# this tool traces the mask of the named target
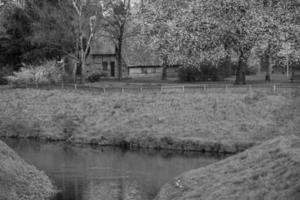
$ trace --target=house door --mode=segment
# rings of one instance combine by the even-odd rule
[[[115,62],[111,62],[110,65],[111,73],[111,77],[115,77]]]

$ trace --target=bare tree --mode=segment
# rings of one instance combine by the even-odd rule
[[[135,36],[138,33],[136,32],[134,22],[131,17],[132,16],[131,9],[131,0],[104,0],[103,9],[103,19],[104,25],[100,28],[103,28],[105,33],[103,36],[111,39],[114,43],[116,47],[116,53],[118,73],[118,78],[121,79],[123,78],[123,63],[122,52],[124,48],[124,43],[127,38]]]

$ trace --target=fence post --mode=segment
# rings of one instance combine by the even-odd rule
[[[273,87],[273,93],[276,94],[277,88],[276,89],[276,84],[274,84]]]
[[[64,89],[64,84],[63,79],[61,83],[63,83],[61,85],[61,89]]]
[[[249,93],[252,93],[252,85],[249,85]]]
[[[144,91],[143,90],[142,86],[140,89],[140,92]]]
[[[74,87],[76,91],[77,89],[77,84],[74,84]]]
[[[206,84],[204,84],[204,89],[205,93],[207,89],[206,87]]]
[[[228,85],[226,83],[225,88],[225,93],[228,93]]]
[[[106,90],[104,86],[103,89],[103,93],[106,93]]]
[[[185,90],[185,86],[182,86],[182,91],[184,94]]]
[[[123,94],[125,92],[123,86],[121,90],[122,92]]]

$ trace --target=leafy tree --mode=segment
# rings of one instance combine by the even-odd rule
[[[62,1],[57,0],[57,1],[31,2],[31,8],[36,14],[33,24],[34,33],[31,38],[32,42],[41,46],[45,49],[56,52],[61,55],[66,55],[75,60],[77,64],[75,66],[74,73],[75,77],[78,70],[77,67],[82,66],[80,67],[83,82],[85,80],[86,68],[86,60],[89,54],[89,50],[95,36],[95,33],[99,26],[99,20],[102,16],[102,7],[99,0],[72,0]]]
[[[27,59],[23,56],[26,52],[31,50],[32,46],[27,38],[31,33],[30,25],[31,21],[22,8],[18,7],[11,3],[7,3],[3,5],[1,13],[0,31],[0,63],[7,66],[12,66],[16,69],[21,65],[19,64]]]
[[[203,0],[181,1],[176,4],[173,2],[168,4],[162,0],[149,1],[148,9],[153,13],[150,18],[149,23],[156,25],[164,24],[163,35],[172,35],[170,38],[161,37],[162,35],[158,35],[157,40],[161,42],[166,41],[168,45],[162,45],[166,50],[168,57],[175,57],[175,59],[189,67],[194,67],[199,68],[201,62],[206,60],[217,63],[224,57],[229,57],[229,52],[234,51],[238,54],[238,65],[236,71],[236,84],[245,84],[246,66],[252,48],[261,42],[267,41],[269,48],[268,54],[274,54],[279,48],[282,41],[287,39],[298,40],[294,33],[299,33],[299,26],[296,19],[299,8],[299,3],[295,0],[266,2],[265,0],[229,0],[225,1],[221,0],[217,0],[207,1]],[[157,26],[158,31],[162,31],[161,26]],[[284,40],[282,35],[286,35]]]
[[[133,4],[130,0],[103,0],[103,17],[101,29],[102,29],[102,35],[99,37],[108,38],[113,41],[116,47],[116,53],[118,72],[118,78],[122,80],[123,74],[123,57],[124,45],[127,39],[136,36],[139,31],[139,23],[134,16],[132,8]]]
[[[167,68],[170,63],[176,63],[180,57],[180,54],[177,54],[180,47],[178,31],[176,25],[176,21],[179,15],[184,14],[185,16],[187,15],[179,11],[188,5],[186,1],[175,0],[171,1],[153,0],[144,0],[141,4],[141,13],[142,22],[144,25],[143,29],[144,33],[141,40],[148,45],[153,49],[157,51],[163,66],[162,75],[163,81],[166,77],[166,72]]]

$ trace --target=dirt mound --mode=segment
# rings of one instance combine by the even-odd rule
[[[22,159],[11,149],[4,143],[0,139],[0,200],[40,200],[49,199],[54,193],[54,188],[51,182],[47,176],[43,172],[39,171],[34,167],[28,164]]]
[[[257,146],[237,155],[211,165],[185,173],[164,186],[156,198],[156,200],[233,200],[257,200],[261,199],[274,200],[300,200],[300,139],[295,136],[289,136],[287,137],[280,137]]]

